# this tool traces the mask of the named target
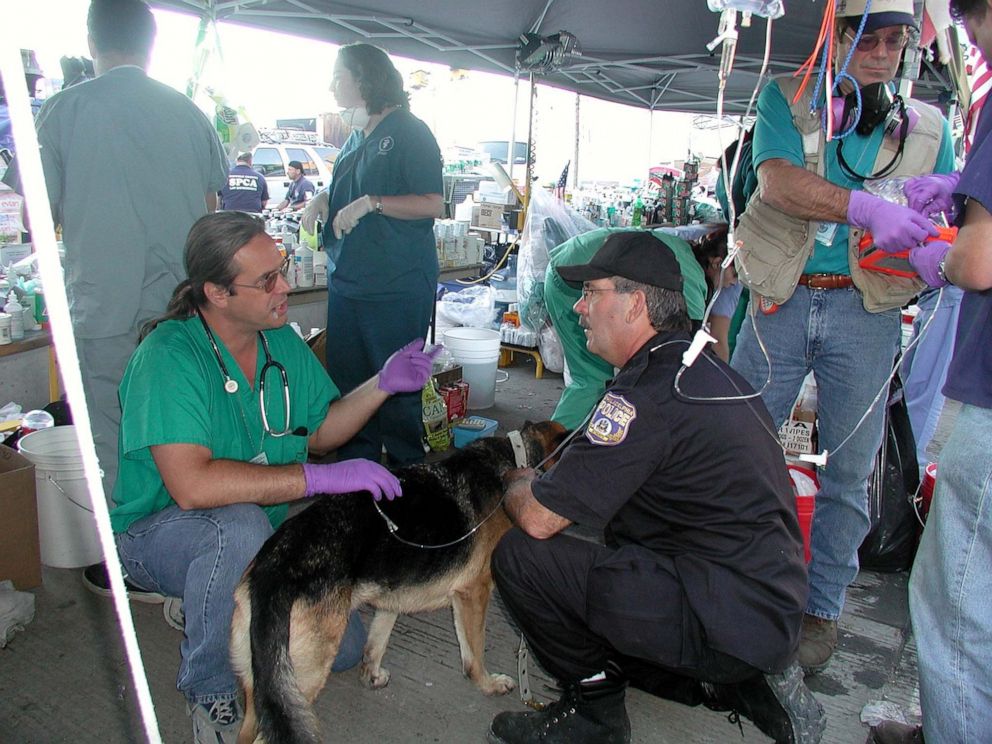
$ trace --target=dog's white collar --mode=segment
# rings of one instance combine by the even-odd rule
[[[507,436],[513,448],[516,465],[519,469],[528,467],[526,450],[521,435],[519,431],[510,431]]]

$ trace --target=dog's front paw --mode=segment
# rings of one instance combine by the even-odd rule
[[[483,693],[491,696],[504,695],[512,691],[516,686],[515,681],[507,675],[503,674],[489,674],[484,677],[479,686]]]
[[[373,669],[363,664],[360,673],[361,679],[366,685],[372,689],[379,689],[383,688],[388,684],[390,677],[390,673],[388,669],[381,667]]]

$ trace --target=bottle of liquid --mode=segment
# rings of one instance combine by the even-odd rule
[[[638,194],[634,203],[632,213],[631,225],[635,227],[640,227],[642,224],[642,218],[644,209],[644,205],[640,195]]]
[[[12,289],[8,296],[7,301],[3,308],[3,312],[11,316],[10,327],[10,335],[12,340],[15,341],[23,339],[24,335],[23,307],[18,302],[15,294]]]
[[[433,377],[427,380],[422,390],[422,419],[425,430],[427,443],[431,449],[437,452],[444,452],[451,446],[450,430],[448,425],[447,408],[444,398],[440,395]]]

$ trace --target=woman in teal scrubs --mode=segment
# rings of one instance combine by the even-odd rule
[[[327,370],[344,395],[377,371],[394,350],[427,334],[439,274],[432,221],[443,211],[442,161],[436,140],[426,125],[411,114],[401,76],[382,49],[358,42],[341,48],[335,63],[331,90],[353,130],[336,161],[329,191],[329,210],[323,236],[329,259],[327,346]],[[385,446],[390,465],[403,465],[423,460],[420,393],[394,395],[350,442],[339,450],[339,458],[361,457],[378,460]]]

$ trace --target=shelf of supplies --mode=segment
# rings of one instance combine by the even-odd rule
[[[438,282],[450,281],[477,275],[482,266],[481,262],[457,267],[440,268]]]
[[[25,337],[9,344],[0,345],[0,357],[13,355],[34,349],[49,346],[53,343],[51,337],[49,330],[41,330],[37,331],[25,331]]]

